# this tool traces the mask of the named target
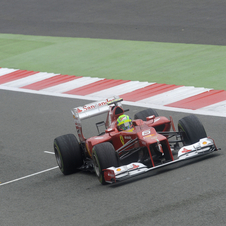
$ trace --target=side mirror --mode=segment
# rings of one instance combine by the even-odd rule
[[[115,128],[109,128],[104,131],[107,133],[114,132],[115,130]]]
[[[154,123],[155,115],[152,115],[147,117],[146,118],[147,121],[153,120]]]

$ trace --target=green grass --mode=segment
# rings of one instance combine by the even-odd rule
[[[0,67],[14,68],[46,72],[51,72],[71,75],[133,80],[192,86],[219,89],[225,89],[226,83],[226,68],[225,64],[226,54],[226,46],[203,45],[150,42],[100,39],[78,38],[68,38],[52,37],[0,34]]]

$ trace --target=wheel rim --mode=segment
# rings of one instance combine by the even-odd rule
[[[61,170],[62,166],[62,162],[60,154],[58,149],[55,145],[54,150],[57,163]]]
[[[178,128],[182,141],[183,139],[183,144],[185,145],[189,143],[189,137],[188,139],[187,135],[184,130],[180,127]]]
[[[98,166],[97,160],[95,155],[93,155],[93,164],[96,175],[99,177],[100,175],[99,164]]]

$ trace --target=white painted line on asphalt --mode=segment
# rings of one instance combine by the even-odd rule
[[[54,152],[44,151],[44,153],[51,154],[56,154]]]
[[[16,179],[6,182],[0,184],[0,186],[6,185],[11,183],[19,181],[27,178],[41,174],[47,172],[58,168],[58,166],[45,170],[32,174],[26,176]]]
[[[224,111],[217,112],[215,111],[210,111],[199,109],[195,110],[179,108],[170,107],[156,104],[153,104],[149,102],[145,102],[137,101],[138,102],[123,101],[123,104],[126,105],[134,106],[138,107],[142,107],[151,108],[149,107],[156,109],[170,111],[181,112],[193,114],[207,115],[211,116],[226,117],[226,112]],[[0,86],[0,90],[4,90],[20,92],[36,94],[39,94],[51,96],[61,97],[65,98],[78,99],[93,101],[98,101],[103,100],[103,98],[91,96],[89,95],[84,96],[67,94],[57,93],[45,92],[41,90],[39,91],[25,89],[13,87],[9,87],[1,85]]]

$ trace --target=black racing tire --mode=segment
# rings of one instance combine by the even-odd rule
[[[158,117],[159,116],[156,110],[152,109],[153,108],[149,108],[147,109],[146,109],[137,113],[134,115],[134,119],[140,119],[144,121],[146,121],[146,117],[153,115],[155,115],[155,117]]]
[[[93,148],[92,155],[94,165],[94,169],[97,176],[101,184],[103,185],[107,184],[104,178],[104,173],[103,169],[114,166],[114,167],[118,167],[119,166],[119,162],[114,147],[111,143],[107,142],[106,142],[95,145]]]
[[[205,137],[207,137],[207,135],[203,125],[195,115],[190,115],[183,118],[178,121],[178,130],[180,133],[184,145],[189,145],[197,142],[201,139]]]
[[[79,143],[77,139],[74,134],[65,134],[67,135],[60,136],[54,139],[54,150],[57,163],[61,171],[64,175],[68,175],[77,172],[80,167],[82,166],[83,162],[83,160],[81,148]]]

